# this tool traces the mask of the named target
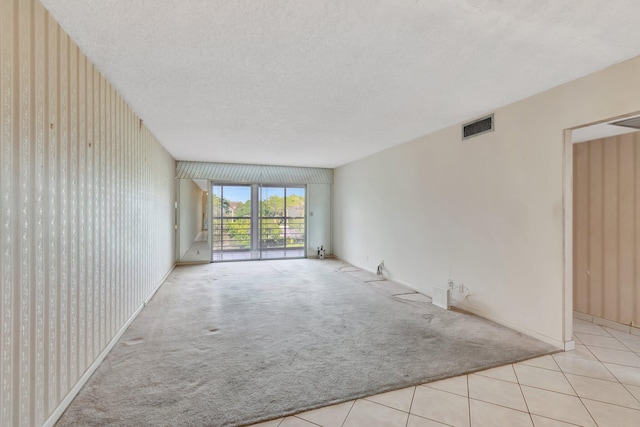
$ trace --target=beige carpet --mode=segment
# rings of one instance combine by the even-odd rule
[[[226,263],[178,267],[135,321],[60,419],[58,426],[95,425],[145,426],[228,426],[248,424],[335,403],[538,356],[554,351],[551,346],[475,316],[439,309],[408,289],[335,260],[286,260]]]

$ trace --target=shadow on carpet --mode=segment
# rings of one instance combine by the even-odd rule
[[[554,347],[479,317],[440,309],[430,304],[428,298],[409,289],[336,260],[287,260],[199,265],[177,267],[152,300],[139,315],[59,420],[57,426],[96,425],[144,426],[238,426],[280,417],[323,406],[523,360],[557,351]]]

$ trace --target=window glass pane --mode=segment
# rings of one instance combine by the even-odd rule
[[[224,216],[237,218],[240,217],[250,218],[251,214],[251,187],[245,186],[224,186],[224,198],[223,203],[225,208],[224,211]]]
[[[286,248],[304,248],[305,244],[305,188],[286,188],[286,208],[287,212],[286,225]]]
[[[305,188],[286,188],[286,203],[287,217],[304,218],[305,214]]]
[[[264,217],[280,217],[284,216],[284,188],[272,187],[262,187],[261,204],[261,215]]]
[[[212,248],[214,251],[237,250],[247,250],[251,249],[251,186],[237,186],[231,185],[221,186],[217,185],[213,187],[213,221]]]

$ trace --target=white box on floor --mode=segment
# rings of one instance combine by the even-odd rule
[[[433,286],[433,296],[432,303],[437,306],[445,309],[449,309],[450,307],[451,293],[450,289],[441,288]]]

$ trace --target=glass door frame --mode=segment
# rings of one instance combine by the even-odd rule
[[[210,216],[209,238],[210,244],[209,248],[211,253],[210,262],[253,260],[260,259],[253,254],[260,254],[255,250],[256,246],[255,220],[256,218],[256,203],[257,185],[245,183],[226,183],[210,180],[210,198],[209,202]],[[249,233],[250,243],[248,249],[224,249],[224,222],[225,216],[221,215],[217,217],[214,208],[214,198],[216,195],[215,191],[216,187],[220,187],[221,193],[221,213],[223,213],[224,187],[245,187],[250,189],[250,213],[249,217],[242,217],[242,219],[249,219]],[[217,229],[213,223],[216,218],[220,218],[220,228],[221,232],[220,241],[220,247],[219,251],[214,249],[214,234]],[[223,254],[226,253],[248,253],[248,256],[240,256],[235,258],[225,259]],[[221,253],[220,259],[215,259],[215,253]]]
[[[260,203],[259,218],[260,238],[259,243],[260,259],[298,259],[307,257],[307,245],[308,241],[307,222],[307,194],[308,190],[306,184],[260,184]],[[266,218],[262,216],[263,191],[266,188],[283,189],[283,217],[285,225],[284,229],[283,244],[283,248],[273,248],[274,251],[280,250],[284,253],[282,257],[265,257],[264,254],[268,253],[269,249],[263,247],[262,235],[263,231],[263,219]],[[287,254],[287,237],[286,233],[288,221],[287,202],[287,189],[295,189],[293,188],[304,189],[304,209],[303,222],[304,232],[302,252],[302,256],[288,257]]]
[[[237,183],[209,180],[209,200],[207,204],[209,226],[208,227],[208,237],[210,252],[210,262],[224,262],[235,261],[289,259],[296,259],[307,258],[308,234],[308,211],[307,207],[308,203],[308,186],[305,184],[272,184],[250,183]],[[291,257],[287,257],[286,238],[284,242],[283,257],[264,257],[262,245],[262,188],[284,188],[285,223],[286,221],[286,189],[291,188],[300,188],[304,190],[304,214],[303,218],[304,228],[304,234],[302,252],[302,256]],[[250,219],[251,227],[251,248],[249,249],[250,255],[248,258],[228,259],[214,259],[213,241],[214,229],[213,223],[214,217],[214,186],[238,186],[251,187],[251,215]],[[222,195],[224,198],[224,189]],[[222,246],[220,252],[223,252]],[[252,254],[258,254],[254,257]]]

